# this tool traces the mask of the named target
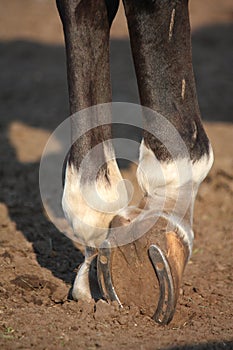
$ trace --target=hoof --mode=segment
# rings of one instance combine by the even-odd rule
[[[110,234],[99,249],[98,261],[97,265],[99,285],[104,297],[108,300],[117,301],[120,306],[135,304],[143,313],[151,317],[159,324],[168,324],[172,319],[174,314],[178,296],[180,284],[184,269],[188,256],[188,248],[176,232],[166,232],[167,222],[166,218],[160,217],[150,230],[140,237],[136,237],[136,240],[129,239],[130,243],[120,246],[118,244],[124,236],[128,235],[132,238],[134,229],[138,232],[145,227],[145,220],[136,222],[132,225],[122,227],[122,232],[118,236]],[[117,219],[119,224],[119,216]]]
[[[74,301],[81,301],[79,300],[90,302],[93,300],[90,294],[89,294],[84,291],[77,288],[75,288],[73,287],[71,294]]]
[[[94,257],[93,255],[90,260],[84,261],[84,263],[80,265],[73,286],[71,293],[72,297],[76,301],[80,300],[89,302],[95,300],[95,301],[100,300],[102,296],[99,287],[97,276],[97,257],[95,253]]]
[[[77,301],[79,300],[88,301],[92,300],[89,281],[89,266],[84,262],[85,263],[81,264],[78,270],[77,275],[74,282],[71,294],[74,300]]]

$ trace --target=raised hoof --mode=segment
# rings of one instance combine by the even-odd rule
[[[99,249],[97,268],[99,285],[105,299],[113,301],[117,301],[120,305],[136,305],[140,309],[142,313],[150,316],[158,323],[163,325],[167,324],[172,320],[175,310],[181,279],[188,255],[188,250],[185,244],[175,232],[166,232],[167,222],[165,218],[159,218],[155,225],[146,233],[132,242],[122,246],[117,246],[117,237],[110,234]],[[123,232],[127,234],[132,236],[132,232]]]

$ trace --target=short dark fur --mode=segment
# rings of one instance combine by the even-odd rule
[[[70,111],[71,114],[94,105],[111,102],[110,70],[109,65],[109,37],[110,25],[108,16],[112,16],[114,12],[108,11],[104,0],[57,0],[57,5],[63,25],[66,46],[67,66],[67,72],[69,93]],[[77,142],[74,138],[70,153],[69,162],[72,162],[77,169],[87,152],[95,146],[103,141],[111,138],[111,119],[108,124],[85,134]],[[104,153],[102,152],[102,156],[104,160]],[[77,125],[73,127],[76,129]]]
[[[203,154],[208,153],[208,139],[202,126],[197,99],[192,63],[190,31],[188,4],[188,0],[148,0],[144,1],[136,0],[123,0],[127,18],[133,55],[139,90],[140,98],[142,105],[149,107],[166,117],[177,129],[185,142],[190,153],[191,159],[198,160]],[[153,136],[146,132],[144,134],[145,142],[155,153],[159,160],[165,160],[171,158],[165,147]],[[174,24],[172,30],[172,36],[169,41],[169,32],[172,10],[175,9]],[[181,93],[182,79],[186,80],[185,98],[182,100]],[[150,130],[154,120],[149,120],[145,119],[145,126]],[[197,129],[197,138],[193,140],[194,122]]]
[[[197,98],[192,64],[190,30],[188,7],[188,0],[123,0],[128,23],[131,44],[138,84],[141,104],[158,112],[167,118],[180,133],[190,153],[191,159],[197,160],[209,152],[209,143],[201,122]],[[71,114],[90,106],[111,101],[111,93],[109,63],[109,35],[110,27],[118,8],[119,0],[56,0],[64,29],[66,46],[68,83]],[[109,118],[107,125],[91,131],[84,135],[72,145],[69,160],[78,169],[88,150],[103,141],[111,138],[111,122]],[[152,149],[159,160],[170,160],[170,154],[161,142],[145,130],[144,137],[146,145]],[[153,120],[145,117],[144,122],[147,129],[153,127]],[[169,33],[172,11],[175,11],[171,37],[169,39]],[[182,79],[186,79],[185,98],[181,96]],[[103,147],[98,156],[104,158]],[[92,170],[91,163],[87,178]]]

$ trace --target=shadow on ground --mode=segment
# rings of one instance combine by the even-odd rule
[[[208,342],[200,344],[196,344],[194,345],[189,344],[182,346],[178,346],[166,348],[166,350],[231,350],[233,347],[233,342],[225,341],[226,342],[223,341],[219,342]]]

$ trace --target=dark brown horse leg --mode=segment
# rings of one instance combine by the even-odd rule
[[[143,106],[148,107],[162,115],[164,119],[157,120],[156,114],[143,112],[145,130],[140,150],[140,158],[137,176],[139,182],[145,194],[146,209],[138,219],[134,218],[134,209],[128,211],[126,216],[123,212],[120,218],[113,220],[112,225],[122,225],[122,231],[127,235],[135,237],[130,244],[116,248],[117,242],[120,238],[109,233],[108,239],[101,251],[102,257],[99,261],[99,265],[103,272],[102,280],[104,285],[104,291],[107,298],[118,300],[120,304],[127,304],[132,300],[159,323],[166,324],[170,322],[174,313],[184,268],[191,254],[193,239],[192,224],[193,206],[197,190],[200,183],[206,176],[213,162],[212,150],[202,125],[197,100],[192,64],[189,17],[187,0],[150,0],[146,1],[134,0],[123,0],[127,19],[141,102]],[[164,212],[160,214],[162,218],[141,237],[137,237],[137,233],[142,232],[149,217],[158,215],[158,200],[164,195]],[[122,274],[116,267],[119,260],[125,277],[129,280],[127,285],[121,283]],[[168,132],[174,129],[183,141],[170,145],[175,136]],[[110,265],[111,275],[105,273],[102,261]],[[107,247],[113,245],[110,255]],[[183,177],[188,168],[192,170]],[[159,133],[167,143],[161,141]],[[167,129],[166,125],[173,126]],[[180,169],[181,175],[176,169]],[[184,202],[188,205],[183,206]]]
[[[179,221],[179,229],[174,230],[173,234],[167,234],[167,252],[165,256],[168,261],[170,270],[173,280],[175,306],[181,279],[185,265],[191,253],[193,240],[192,226],[193,206],[198,186],[208,173],[213,161],[212,149],[202,125],[197,99],[192,63],[188,0],[178,0],[170,1],[166,0],[142,1],[124,0],[124,4],[126,13],[141,102],[143,106],[148,107],[161,114],[176,130],[184,143],[187,152],[183,152],[178,143],[173,145],[175,150],[172,156],[166,144],[162,144],[161,140],[145,130],[140,150],[140,162],[137,174],[139,183],[147,196],[149,209],[156,210],[156,197],[163,186],[166,194],[165,203],[165,210],[169,217],[167,221],[172,220],[174,228]],[[144,116],[144,124],[146,129],[156,131],[157,123],[156,118]],[[191,169],[189,176],[183,176],[175,171],[176,165],[183,173],[189,165]],[[158,162],[165,180],[159,178],[157,166]],[[190,197],[190,203],[184,213],[183,203]],[[172,139],[173,135],[166,133],[166,139]],[[161,133],[165,131],[160,123]],[[149,252],[154,252],[152,247]],[[156,267],[156,260],[153,266]],[[143,181],[147,177],[146,183]],[[174,202],[176,206],[170,204]],[[153,254],[151,256],[153,263]]]
[[[65,215],[73,229],[75,235],[79,242],[86,246],[86,256],[84,264],[79,270],[73,289],[73,298],[91,299],[88,277],[91,260],[96,254],[96,249],[106,236],[109,223],[114,215],[114,209],[109,213],[109,203],[119,197],[117,186],[122,179],[114,156],[114,152],[111,143],[111,113],[107,110],[96,107],[91,115],[84,111],[80,116],[71,116],[72,145],[68,157],[65,174],[65,181],[62,204]],[[67,72],[69,93],[70,113],[72,114],[89,107],[105,103],[111,102],[111,94],[109,64],[109,33],[111,23],[117,9],[118,1],[92,0],[57,0],[58,9],[63,24],[65,40],[67,61]],[[76,130],[88,130],[76,140]],[[100,202],[101,209],[97,208]]]

